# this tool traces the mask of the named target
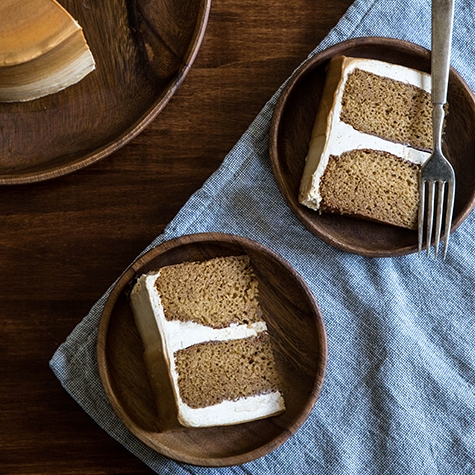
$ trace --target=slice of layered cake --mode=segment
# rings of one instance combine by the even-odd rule
[[[351,58],[342,56],[330,60],[324,88],[312,133],[299,193],[299,202],[311,209],[349,215],[416,230],[419,198],[419,173],[421,165],[429,158],[432,145],[432,107],[430,94],[431,86],[430,75],[410,68],[375,60]]]
[[[266,323],[258,299],[258,283],[248,256],[218,257],[204,262],[189,262],[168,266],[141,276],[132,289],[130,300],[136,323],[144,345],[144,358],[157,405],[159,429],[164,430],[173,428],[178,424],[187,427],[202,427],[237,424],[279,414],[284,411],[285,407]]]

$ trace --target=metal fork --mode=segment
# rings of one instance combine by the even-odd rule
[[[455,173],[450,163],[442,153],[442,136],[445,113],[444,108],[447,98],[448,80],[450,64],[450,56],[454,9],[454,0],[432,0],[432,42],[431,65],[433,116],[433,149],[432,154],[422,168],[420,175],[420,197],[418,223],[418,250],[420,255],[425,237],[428,256],[434,231],[434,246],[435,258],[437,256],[441,235],[442,224],[444,220],[444,248],[443,259],[446,256],[452,220],[455,190]],[[435,220],[434,217],[434,205],[436,201]]]

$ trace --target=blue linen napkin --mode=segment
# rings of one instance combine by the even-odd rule
[[[274,181],[268,157],[268,129],[278,90],[228,155],[221,166],[191,198],[150,248],[179,235],[200,232],[227,232],[245,236],[265,244],[288,260],[305,279],[319,302],[327,327],[329,347],[329,363],[323,391],[309,418],[294,436],[271,454],[242,466],[214,469],[177,463],[154,452],[134,437],[120,422],[108,403],[98,375],[95,346],[99,319],[108,291],[54,354],[50,366],[67,391],[101,427],[159,474],[298,474],[459,475],[475,473],[475,248],[475,217],[473,212],[453,235],[446,260],[419,258],[415,255],[393,258],[366,258],[337,251],[310,234],[293,215],[283,200]],[[420,26],[430,24],[430,0],[356,0],[336,26],[312,54],[351,37],[376,35],[400,38],[430,47],[430,28]],[[475,46],[474,35],[475,1],[456,0],[452,64],[475,90]]]

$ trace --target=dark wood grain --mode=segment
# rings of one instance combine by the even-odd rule
[[[311,133],[323,88],[326,68],[331,58],[342,55],[380,60],[430,72],[430,51],[408,42],[384,38],[364,38],[351,40],[334,46],[320,53],[303,64],[288,83],[277,103],[271,125],[270,154],[273,170],[278,186],[292,211],[309,230],[326,242],[344,251],[371,257],[384,257],[401,255],[417,252],[417,232],[397,227],[334,214],[318,213],[298,203],[298,193]],[[474,172],[475,168],[475,96],[457,72],[451,69],[448,94],[449,112],[447,117],[443,144],[446,155],[450,160],[456,173],[457,181],[452,230],[456,229],[475,206]]]
[[[98,365],[104,387],[115,411],[127,427],[143,442],[160,453],[179,461],[201,466],[225,466],[245,463],[266,454],[286,441],[303,423],[315,404],[323,383],[327,359],[326,333],[319,307],[304,281],[286,261],[259,243],[236,236],[216,233],[206,233],[185,236],[169,241],[150,251],[135,262],[119,279],[106,303],[99,328],[98,343]],[[277,369],[282,379],[282,388],[287,411],[278,416],[235,426],[218,427],[161,432],[157,428],[156,410],[143,359],[143,346],[136,328],[127,295],[137,278],[148,272],[187,261],[202,261],[216,257],[245,254],[249,256],[259,284],[260,303],[272,340]]]
[[[52,354],[87,313],[94,303],[136,257],[164,228],[190,196],[216,168],[275,91],[316,45],[324,38],[350,5],[351,0],[310,2],[306,0],[264,0],[213,0],[207,30],[195,62],[182,84],[165,108],[140,135],[109,157],[72,174],[36,184],[0,186],[0,382],[0,473],[11,474],[73,475],[104,474],[152,474],[151,470],[103,431],[62,388],[47,365]]]

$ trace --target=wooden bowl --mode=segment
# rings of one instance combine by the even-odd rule
[[[62,4],[81,25],[96,62],[96,69],[78,83],[60,92],[30,102],[0,103],[1,144],[0,149],[0,184],[31,183],[67,174],[92,164],[114,152],[139,134],[165,106],[182,82],[196,57],[207,23],[211,0],[103,0],[99,2],[85,2],[81,0],[60,0]]]
[[[295,73],[286,85],[276,105],[270,129],[270,156],[274,175],[281,193],[294,214],[311,232],[327,243],[343,251],[371,257],[384,257],[402,255],[417,252],[417,232],[396,227],[333,214],[318,213],[298,203],[298,193],[311,133],[324,84],[326,67],[332,57],[342,55],[383,60],[430,72],[430,52],[422,47],[396,39],[370,37],[354,39],[335,45],[307,60]],[[468,86],[456,71],[451,68],[448,93],[449,111],[444,139],[444,150],[454,167],[457,181],[452,231],[456,229],[475,206],[475,103],[474,96]]]
[[[166,242],[145,254],[129,267],[116,284],[105,306],[100,323],[97,348],[99,369],[104,388],[113,408],[128,429],[152,449],[175,460],[201,466],[225,466],[245,463],[264,455],[281,445],[300,427],[314,406],[323,383],[327,358],[326,332],[319,308],[305,282],[285,260],[262,245],[242,237],[216,233],[206,233],[185,236]],[[283,379],[283,391],[287,409],[281,415],[257,421],[231,426],[207,428],[184,428],[177,431],[159,432],[156,427],[156,410],[142,355],[142,345],[126,295],[136,277],[163,266],[188,261],[200,261],[220,256],[249,254],[260,285],[260,300],[273,342],[277,368]]]

